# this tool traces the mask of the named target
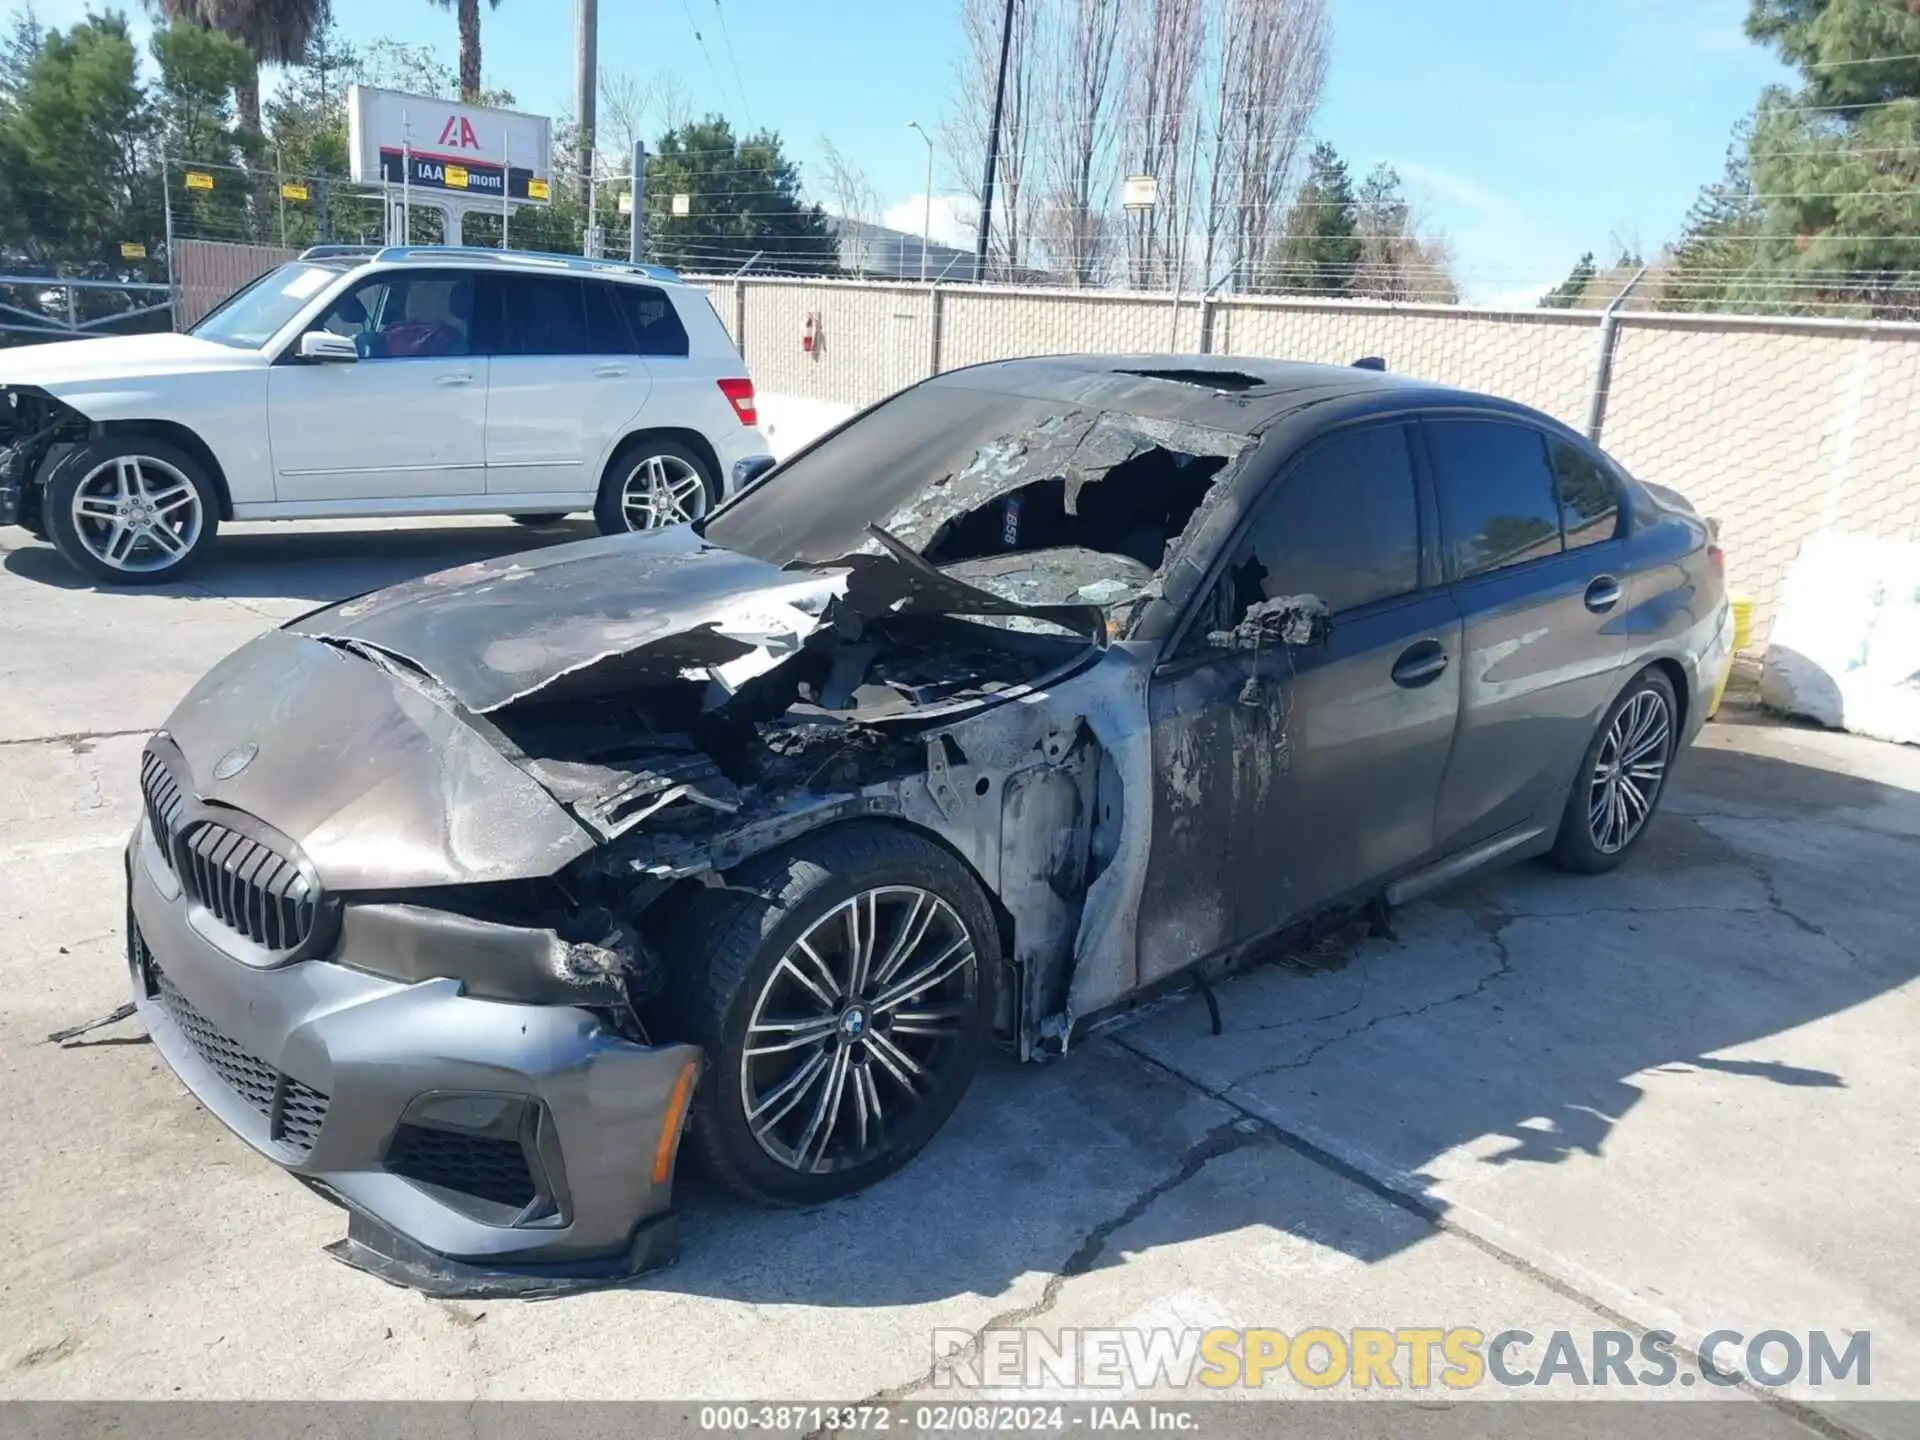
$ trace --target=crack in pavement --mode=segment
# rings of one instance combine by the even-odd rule
[[[1639,1340],[1651,1333],[1671,1334],[1662,1327],[1647,1325],[1573,1283],[1495,1242],[1448,1214],[1448,1203],[1372,1172],[1199,1081],[1163,1059],[1128,1043],[1124,1035],[1114,1035],[1111,1042],[1161,1073],[1235,1110],[1244,1118],[1229,1129],[1244,1127],[1249,1135],[1267,1139],[1480,1252],[1558,1296],[1582,1306]],[[1862,1440],[1862,1432],[1821,1412],[1817,1407],[1770,1390],[1742,1375],[1730,1388],[1787,1415],[1792,1420],[1830,1440]],[[1669,1343],[1672,1353],[1700,1369],[1705,1363],[1698,1351],[1676,1340]],[[1490,932],[1505,959],[1505,947],[1497,933],[1501,926]],[[1483,981],[1489,984],[1501,971]]]
[[[1327,1049],[1356,1037],[1390,1020],[1423,1016],[1440,1008],[1474,998],[1483,993],[1494,982],[1514,972],[1513,961],[1502,933],[1513,917],[1503,917],[1501,924],[1485,932],[1496,953],[1498,963],[1494,969],[1465,990],[1435,999],[1422,1005],[1383,1013],[1320,1042],[1295,1059],[1256,1069],[1232,1079],[1217,1092],[1202,1086],[1212,1097],[1226,1102],[1229,1092],[1252,1080],[1268,1075],[1304,1068]]]
[[[1848,945],[1829,933],[1825,928],[1799,914],[1789,906],[1779,892],[1775,878],[1760,857],[1743,856],[1747,868],[1762,887],[1772,912],[1780,915],[1804,933],[1825,940],[1856,966],[1871,969],[1867,962]]]
[[[978,1354],[987,1335],[1027,1323],[1053,1310],[1069,1280],[1089,1272],[1100,1258],[1112,1236],[1136,1220],[1160,1200],[1198,1176],[1214,1160],[1265,1140],[1262,1123],[1250,1116],[1214,1126],[1187,1150],[1178,1168],[1137,1193],[1121,1210],[1092,1228],[1062,1265],[1050,1274],[1037,1300],[997,1313],[971,1332],[967,1344],[936,1359],[919,1375],[872,1393],[854,1408],[892,1403],[933,1384],[937,1377]],[[807,1440],[827,1432],[823,1429],[811,1433]],[[1177,1076],[1188,1087],[1193,1082]]]
[[[68,744],[74,746],[98,740],[148,735],[154,732],[155,726],[142,726],[133,728],[61,733],[52,735],[0,738],[0,748],[34,745]]]

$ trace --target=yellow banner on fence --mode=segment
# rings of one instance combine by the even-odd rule
[[[188,190],[204,190],[211,191],[214,187],[214,179],[209,173],[188,170],[185,174],[185,185]]]
[[[288,181],[281,184],[280,193],[283,199],[298,201],[307,201],[310,197],[309,187],[305,183]]]

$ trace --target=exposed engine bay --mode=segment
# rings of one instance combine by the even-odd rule
[[[755,545],[756,510],[703,536],[684,530],[483,562],[348,601],[294,621],[288,630],[378,670],[456,720],[539,786],[580,827],[579,854],[549,877],[410,888],[346,898],[432,904],[491,921],[552,929],[552,970],[638,1037],[663,964],[648,938],[678,885],[711,883],[744,858],[839,817],[891,815],[943,835],[1000,897],[1027,986],[1024,1014],[1001,1017],[1026,1050],[1038,1044],[1044,1016],[1062,1009],[1085,894],[1118,847],[1126,786],[1097,732],[1129,728],[1085,699],[1062,711],[1060,685],[1095,665],[1157,588],[1161,569],[1246,439],[1104,412],[1053,408],[1031,429],[1001,430],[903,498],[832,558],[775,564],[714,542],[714,533]]]

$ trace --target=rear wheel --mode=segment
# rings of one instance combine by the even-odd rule
[[[663,940],[687,960],[670,979],[666,1000],[675,1030],[707,1048],[709,1072],[696,1097],[690,1129],[690,1150],[721,1184],[761,1203],[804,1204],[854,1192],[897,1170],[929,1141],[965,1094],[989,1042],[1000,962],[998,932],[986,899],[965,867],[937,844],[903,830],[863,824],[825,832],[736,868],[726,886],[698,893]]]
[[[602,533],[613,534],[658,529],[703,518],[718,497],[717,480],[704,459],[690,448],[675,441],[643,437],[624,447],[607,469],[594,513]]]
[[[1637,674],[1607,712],[1587,750],[1566,808],[1551,859],[1561,868],[1580,873],[1596,873],[1615,868],[1641,839],[1660,801],[1679,738],[1679,708],[1673,686],[1661,669],[1650,667]]]
[[[174,580],[201,559],[213,540],[220,512],[216,492],[197,461],[179,449],[162,441],[136,435],[107,437],[75,446],[54,468],[42,497],[42,521],[53,544],[68,561],[97,580],[114,584],[150,584]]]

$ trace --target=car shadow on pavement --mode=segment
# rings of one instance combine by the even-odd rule
[[[773,1304],[900,1306],[962,1294],[1003,1295],[1031,1277],[1120,1265],[1131,1252],[1256,1229],[1294,1237],[1371,1264],[1415,1246],[1450,1209],[1441,1175],[1489,1184],[1514,1166],[1555,1166],[1575,1156],[1604,1156],[1615,1130],[1658,1085],[1664,1125],[1677,1112],[1712,1117],[1718,1161],[1762,1178],[1778,1167],[1779,1128],[1898,1145],[1898,1120],[1861,1098],[1845,1045],[1802,1028],[1862,1005],[1920,975],[1920,891],[1909,883],[1920,824],[1920,793],[1780,759],[1716,749],[1686,756],[1666,812],[1628,863],[1609,876],[1572,878],[1532,863],[1484,876],[1392,917],[1396,939],[1358,937],[1350,954],[1304,972],[1269,964],[1217,986],[1223,1033],[1193,997],[1159,1008],[1043,1067],[994,1062],[944,1132],[914,1164],[860,1196],[803,1211],[757,1211],[690,1179],[683,1189],[683,1260],[640,1286]],[[1713,1209],[1695,1204],[1699,1173],[1679,1166],[1657,1174],[1664,1225],[1714,1225]]]
[[[262,524],[222,534],[203,562],[178,582],[125,588],[122,593],[201,599],[211,597],[241,600],[290,599],[327,603],[442,569],[598,535],[591,520],[569,520],[542,527],[520,526],[502,518],[494,522],[435,525],[410,524],[357,528]],[[66,562],[49,543],[7,549],[2,564],[12,574],[41,585],[68,590],[107,590]]]

